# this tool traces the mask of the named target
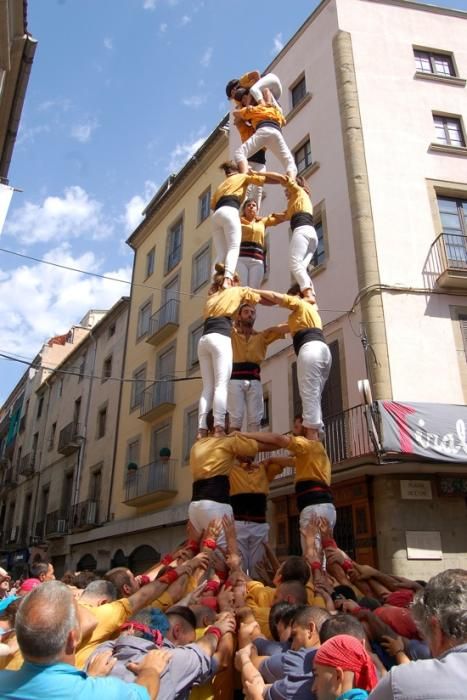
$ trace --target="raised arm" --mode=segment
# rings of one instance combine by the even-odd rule
[[[252,290],[261,296],[261,298],[270,303],[276,305],[281,304],[283,299],[284,295],[270,290]]]
[[[258,445],[265,446],[270,449],[275,447],[276,449],[283,448],[287,448],[290,442],[290,437],[286,435],[283,435],[276,433],[258,432],[256,433],[240,433],[245,437],[256,440],[258,443]],[[259,451],[263,451],[262,449]]]
[[[263,175],[266,179],[266,182],[270,184],[281,184],[283,185],[286,181],[286,177],[282,174],[274,172],[272,172],[266,171],[259,174]]]

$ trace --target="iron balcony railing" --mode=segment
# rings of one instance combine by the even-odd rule
[[[78,449],[83,438],[83,426],[75,421],[73,421],[67,425],[60,431],[58,443],[58,452],[62,454],[69,454]]]
[[[33,474],[35,470],[35,467],[37,456],[35,452],[26,454],[22,457],[19,464],[18,473],[23,476],[29,476]]]
[[[88,499],[73,506],[71,512],[71,530],[84,530],[92,528],[98,524],[99,512],[99,502],[94,499]]]
[[[45,528],[46,537],[57,537],[65,535],[68,530],[68,512],[62,509],[60,509],[47,514]]]
[[[140,417],[146,416],[165,404],[174,404],[174,381],[170,378],[162,379],[146,388],[143,392],[140,413]]]
[[[426,271],[430,276],[435,278],[439,286],[453,286],[458,285],[463,287],[467,278],[467,236],[462,234],[442,232],[435,240],[431,246],[427,261]]]
[[[126,477],[125,484],[125,502],[128,503],[138,499],[144,500],[144,497],[154,496],[153,500],[157,500],[157,493],[166,495],[176,491],[175,486],[175,460],[169,459],[152,462],[137,469],[129,471]]]
[[[159,333],[162,329],[170,324],[173,325],[178,326],[179,322],[179,306],[180,304],[179,299],[171,298],[151,316],[149,327],[149,337],[153,336]]]

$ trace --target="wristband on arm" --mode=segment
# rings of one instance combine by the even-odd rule
[[[219,642],[222,636],[222,632],[220,628],[216,626],[211,626],[206,630],[206,634],[211,634],[217,637],[217,642]]]

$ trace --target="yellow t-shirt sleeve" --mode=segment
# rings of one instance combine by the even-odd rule
[[[231,454],[237,455],[241,456],[252,457],[256,456],[258,449],[258,444],[255,440],[238,435],[235,435],[233,438],[229,438],[229,446]]]
[[[151,603],[151,607],[161,609],[163,612],[173,605],[174,605],[174,601],[170,594],[165,590],[160,596]]]
[[[261,300],[261,296],[248,287],[242,288],[241,302],[243,303],[248,302],[246,303],[258,304]]]
[[[258,174],[249,174],[247,177],[247,182],[252,185],[262,186],[265,182],[266,179],[264,175]]]
[[[270,463],[266,469],[267,477],[269,482],[271,482],[276,476],[282,472],[284,467],[282,465],[274,463]]]

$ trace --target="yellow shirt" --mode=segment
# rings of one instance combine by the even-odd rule
[[[329,486],[331,483],[331,464],[325,449],[322,443],[318,441],[312,440],[299,436],[291,436],[289,444],[287,448],[295,457],[295,482],[310,480],[322,482]]]
[[[259,364],[264,361],[267,351],[268,345],[277,340],[285,337],[286,330],[282,331],[274,328],[269,329],[259,332],[254,332],[248,337],[234,326],[232,334],[233,363],[248,362]]]
[[[258,451],[257,441],[238,435],[231,437],[208,437],[197,440],[192,447],[190,453],[190,463],[193,479],[195,481],[221,475],[228,475],[231,469],[236,462],[236,455],[254,457]]]
[[[313,214],[313,208],[312,203],[308,194],[297,182],[288,177],[285,187],[290,194],[290,196],[288,200],[287,213],[288,218],[291,218],[295,213],[304,212]]]
[[[227,316],[233,316],[237,310],[241,303],[247,303],[258,304],[261,298],[261,296],[248,287],[239,287],[232,287],[222,290],[211,295],[207,298],[204,309],[204,318]]]
[[[250,493],[269,494],[269,483],[282,471],[283,467],[277,464],[271,464],[266,467],[263,462],[258,462],[245,467],[238,464],[234,465],[229,474],[230,488],[230,495],[233,496],[244,493]]]
[[[131,617],[132,613],[131,605],[128,599],[123,598],[116,601],[98,606],[91,606],[83,603],[79,603],[94,615],[98,623],[91,636],[79,645],[76,655],[75,666],[80,669],[83,668],[87,660],[96,647],[103,642],[117,637],[119,633],[119,627]]]
[[[239,133],[242,144],[246,141],[253,135],[255,130],[251,124],[241,119],[235,120],[235,125]]]
[[[272,214],[266,217],[259,217],[251,221],[241,216],[242,232],[242,242],[253,242],[264,247],[265,229],[269,226],[273,226],[281,223],[276,219],[276,215]]]
[[[214,210],[220,198],[226,196],[236,196],[241,202],[245,198],[247,189],[249,185],[263,186],[265,182],[265,176],[260,174],[248,174],[236,173],[229,176],[219,185],[211,199],[211,209]]]
[[[249,581],[247,584],[247,601],[249,606],[253,602],[262,608],[271,608],[274,603],[274,598],[276,593],[276,589],[271,587],[265,586],[261,583],[257,581]],[[327,607],[324,600],[321,596],[316,596],[315,593],[313,584],[309,582],[306,586],[307,594],[307,599],[308,605],[314,605],[323,608]]]
[[[237,117],[244,120],[250,121],[255,131],[258,124],[263,121],[271,121],[275,122],[281,127],[285,125],[286,121],[280,109],[272,105],[259,105],[255,106],[249,106],[237,110]]]
[[[239,87],[248,89],[252,87],[258,80],[258,71],[252,71],[241,76],[239,80]]]
[[[290,309],[292,313],[288,316],[288,325],[292,335],[301,330],[309,328],[315,328],[322,329],[322,322],[319,313],[317,312],[315,304],[311,304],[300,297],[284,294],[280,306]]]

